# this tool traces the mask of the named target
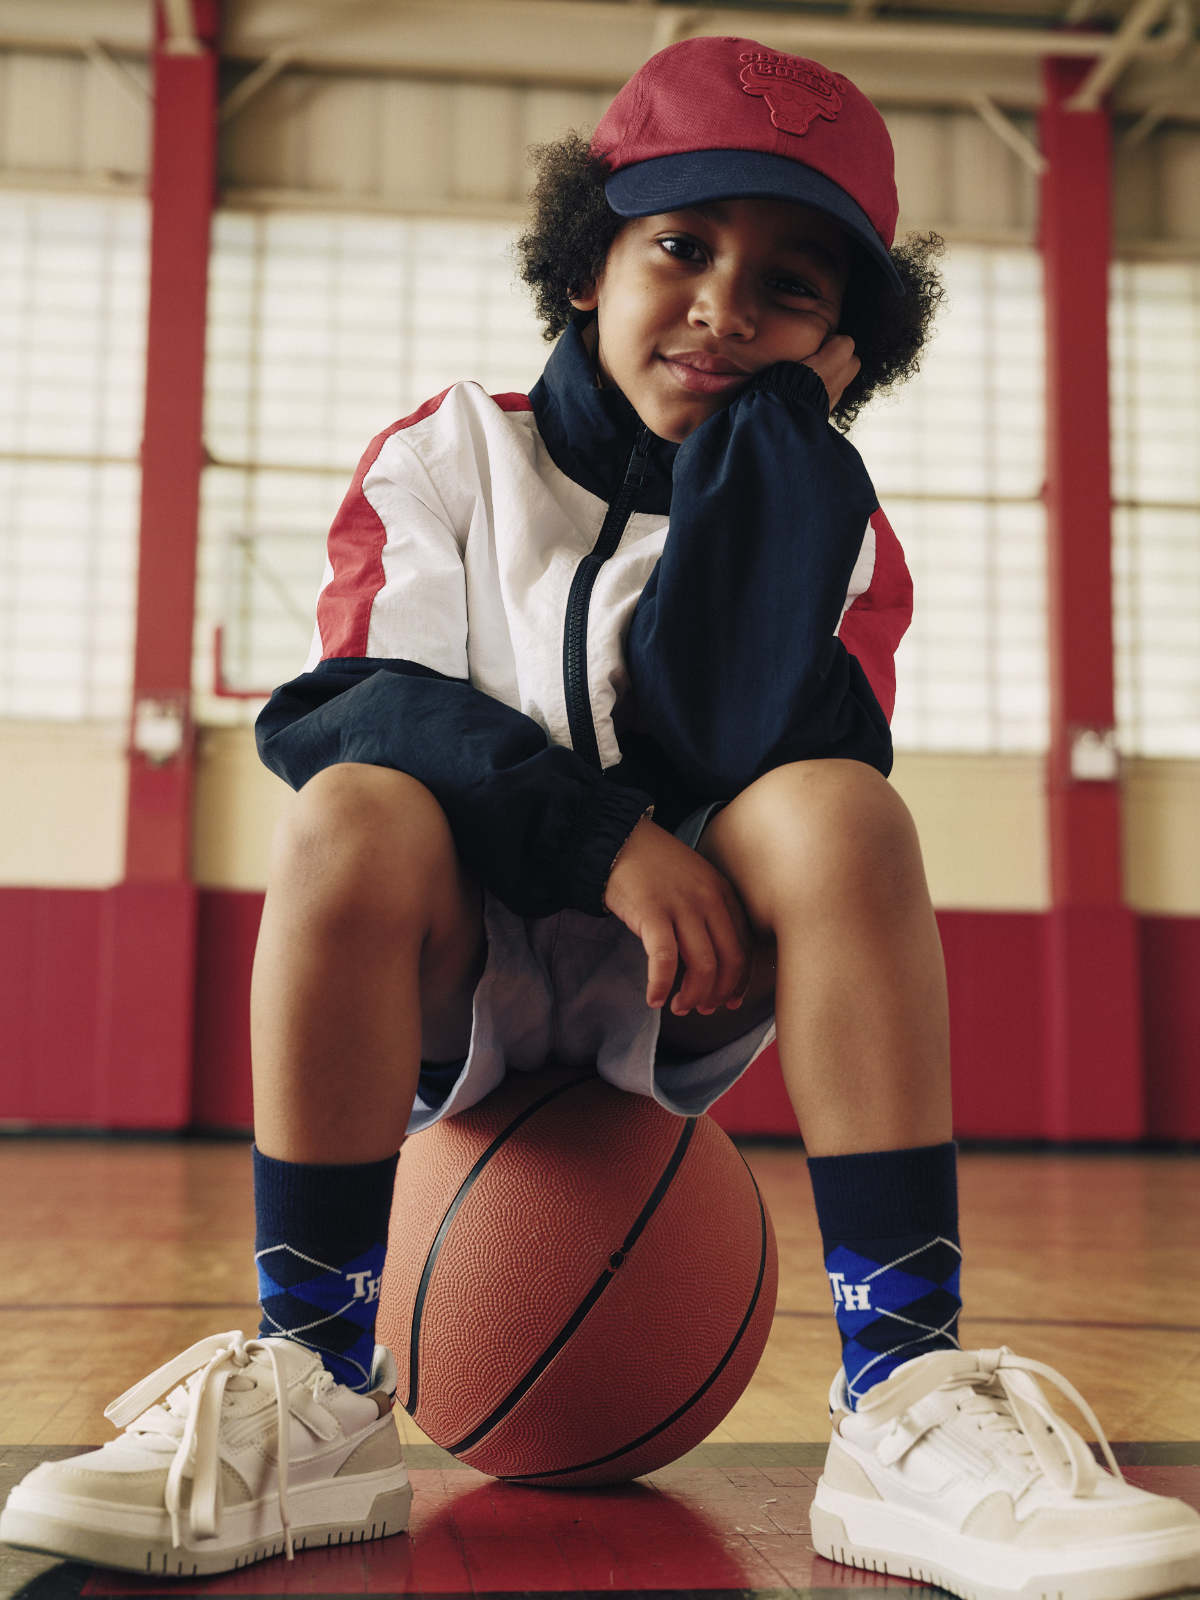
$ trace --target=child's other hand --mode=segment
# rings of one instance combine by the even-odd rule
[[[657,1009],[667,1002],[681,961],[685,969],[680,989],[671,1004],[672,1013],[682,1016],[694,1008],[706,1015],[727,1003],[734,1010],[741,1002],[749,976],[752,940],[743,905],[729,880],[697,852],[646,817],[639,822],[618,855],[605,888],[605,905],[643,942],[649,962],[647,1004]]]
[[[822,379],[829,395],[831,412],[839,402],[845,390],[857,375],[862,364],[855,353],[854,342],[848,335],[835,333],[830,335],[816,352],[801,363],[811,366]]]

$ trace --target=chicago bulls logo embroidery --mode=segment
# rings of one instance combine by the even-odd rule
[[[763,98],[770,110],[772,123],[782,131],[804,136],[816,119],[835,121],[843,106],[843,95],[848,85],[845,78],[816,64],[778,53],[761,51],[742,54],[739,58],[743,64],[739,77],[745,93]]]

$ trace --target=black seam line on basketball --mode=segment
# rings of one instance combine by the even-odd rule
[[[767,1222],[762,1197],[752,1173],[747,1168],[760,1210],[760,1262],[755,1286],[746,1312],[725,1353],[704,1382],[676,1411],[642,1435],[600,1458],[561,1468],[523,1474],[502,1474],[502,1480],[508,1482],[540,1480],[582,1471],[607,1464],[639,1448],[670,1427],[694,1405],[714,1383],[730,1360],[751,1320],[761,1293],[767,1257]]]
[[[491,1414],[469,1434],[447,1448],[455,1455],[467,1452],[481,1441],[521,1400],[573,1335],[620,1269],[605,1268],[561,1330]],[[627,1255],[665,1196],[681,1164],[695,1132],[696,1118],[688,1118],[674,1149],[655,1187],[616,1253]]]
[[[417,1409],[420,1330],[424,1304],[437,1259],[452,1222],[470,1190],[490,1159],[515,1131],[553,1099],[593,1079],[586,1076],[558,1085],[529,1106],[500,1133],[480,1156],[460,1185],[444,1216],[427,1254],[415,1298],[410,1336],[409,1388],[407,1399],[401,1401],[403,1409],[412,1414]]]

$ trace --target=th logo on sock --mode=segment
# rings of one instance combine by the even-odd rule
[[[830,1281],[835,1307],[843,1307],[847,1310],[856,1311],[872,1310],[870,1298],[871,1288],[870,1283],[854,1284],[847,1283],[845,1273],[833,1272],[828,1274]]]

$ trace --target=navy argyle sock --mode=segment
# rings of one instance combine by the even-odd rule
[[[397,1156],[371,1163],[348,1165],[315,1165],[285,1162],[268,1157],[253,1148],[256,1219],[256,1259],[262,1315],[259,1336],[286,1336],[316,1351],[337,1380],[363,1393],[369,1388],[380,1283],[383,1268]]]
[[[884,1380],[902,1362],[937,1349],[958,1348],[957,1321],[961,1310],[955,1143],[944,1145],[809,1159],[808,1164],[843,1351],[843,1362],[852,1409],[869,1387]]]

